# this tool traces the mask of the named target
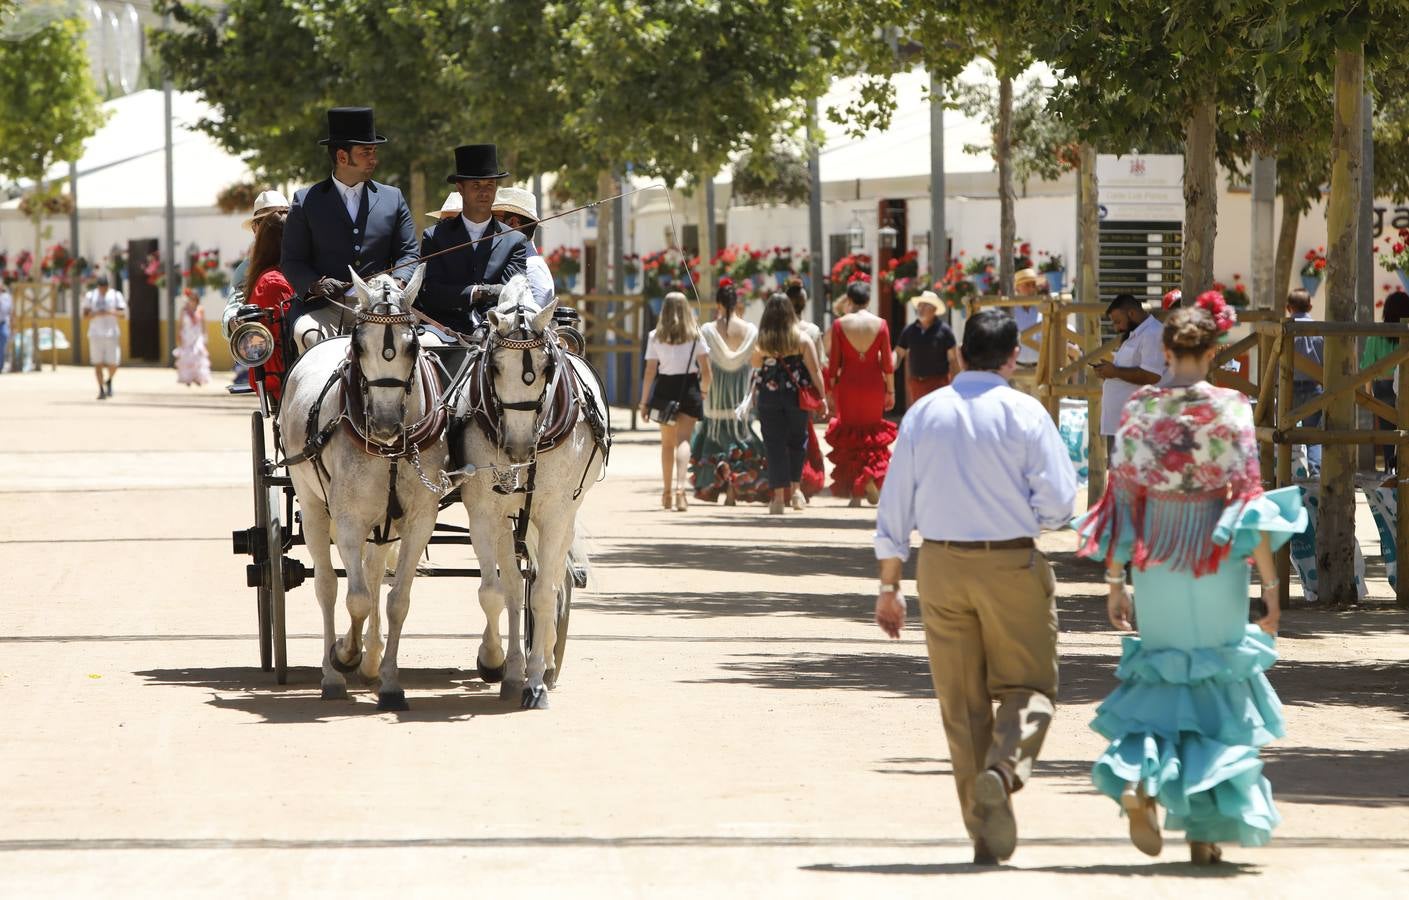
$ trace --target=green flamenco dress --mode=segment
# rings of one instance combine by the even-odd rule
[[[701,336],[709,354],[711,370],[711,388],[705,399],[704,417],[697,427],[692,440],[690,466],[696,498],[705,502],[715,502],[726,493],[732,482],[738,502],[767,502],[772,497],[767,482],[765,448],[752,419],[740,420],[734,412],[748,394],[753,373],[751,357],[757,338],[757,327],[737,317],[730,322],[730,329],[743,329],[745,338],[737,348],[730,350],[720,335],[714,321],[701,326]]]
[[[1265,535],[1275,550],[1307,527],[1298,487],[1260,493],[1249,411],[1246,434],[1231,440],[1211,436],[1198,411],[1173,443],[1177,452],[1197,458],[1189,468],[1179,465],[1158,476],[1139,464],[1140,446],[1128,447],[1125,463],[1113,467],[1112,485],[1099,506],[1074,523],[1083,540],[1082,555],[1132,564],[1138,637],[1126,637],[1116,675],[1122,684],[1101,704],[1090,726],[1111,742],[1091,769],[1095,787],[1118,803],[1127,785],[1134,783],[1167,810],[1165,829],[1185,832],[1188,841],[1262,846],[1280,820],[1259,756],[1259,748],[1285,733],[1280,703],[1264,672],[1276,661],[1275,639],[1248,622],[1251,553]],[[1198,480],[1199,467],[1210,463],[1235,476],[1220,490]],[[1208,459],[1210,446],[1221,454],[1240,443],[1251,459]],[[1150,438],[1149,421],[1134,431],[1136,443]],[[1153,459],[1169,463],[1169,449],[1155,445]],[[1175,411],[1178,420],[1191,397]]]

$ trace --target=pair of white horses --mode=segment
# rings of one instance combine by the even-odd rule
[[[365,282],[353,273],[358,321],[351,335],[327,339],[308,350],[287,375],[280,412],[283,443],[288,454],[306,446],[311,433],[333,426],[346,407],[343,391],[361,391],[361,435],[337,426],[318,457],[289,466],[315,571],[315,588],[324,623],[323,698],[346,698],[346,675],[354,671],[379,680],[379,709],[408,709],[398,673],[398,654],[417,566],[433,532],[441,496],[456,484],[469,514],[471,540],[482,571],[478,597],[487,620],[476,662],[487,681],[503,676],[502,696],[520,695],[524,708],[546,708],[557,626],[556,606],[574,536],[576,515],[587,489],[599,478],[604,462],[584,414],[562,444],[540,453],[544,419],[558,378],[568,377],[552,323],[556,300],[539,309],[524,278],[518,276],[503,288],[497,307],[488,314],[489,331],[481,362],[489,366],[482,376],[492,388],[499,428],[493,436],[471,420],[461,432],[463,469],[445,474],[450,454],[445,430],[415,456],[403,454],[394,467],[379,450],[406,444],[406,435],[434,411],[435,395],[417,383],[425,377],[411,305],[421,287],[425,267],[421,264],[404,290],[385,274]],[[530,520],[537,575],[529,602],[535,623],[527,655],[519,638],[525,585],[516,560],[512,517],[524,508],[526,493],[501,490],[507,481],[495,473],[523,471],[532,465]],[[389,544],[369,540],[389,520],[399,547],[392,586],[385,600],[389,634],[383,646],[378,609]],[[335,631],[336,578],[329,543],[335,542],[347,573],[346,606],[352,620],[340,638]],[[332,373],[351,360],[354,379],[333,383]],[[469,398],[463,390],[456,403],[459,416],[470,415]],[[508,653],[501,639],[500,620],[508,607]],[[598,386],[589,399],[605,415],[604,399]]]

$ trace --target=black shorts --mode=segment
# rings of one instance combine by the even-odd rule
[[[672,402],[679,401],[678,413],[697,419],[703,419],[703,401],[698,373],[688,374],[658,375],[654,383],[648,407],[654,410],[662,410]]]

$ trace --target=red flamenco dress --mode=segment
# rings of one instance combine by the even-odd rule
[[[285,372],[282,335],[287,304],[294,294],[293,288],[278,268],[271,268],[260,275],[253,288],[248,302],[266,309],[273,309],[279,312],[269,323],[274,341],[273,354],[263,367],[265,374],[265,386],[271,399],[277,404],[281,396],[283,376]]]
[[[878,490],[883,484],[891,456],[890,447],[897,435],[897,426],[884,418],[885,404],[885,375],[893,372],[892,351],[888,327],[884,322],[872,343],[864,352],[858,352],[844,333],[838,320],[832,324],[830,354],[826,377],[836,400],[836,417],[830,423],[825,438],[832,449],[828,456],[833,465],[831,492],[834,496],[859,497],[866,493],[866,482],[873,480]]]

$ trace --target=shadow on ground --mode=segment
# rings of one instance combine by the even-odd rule
[[[1137,876],[1142,877],[1175,877],[1201,879],[1222,879],[1260,873],[1261,867],[1250,864],[1226,862],[1216,866],[1195,866],[1187,862],[1162,862],[1139,865],[1097,864],[1086,866],[1073,865],[1067,866],[1022,867],[1012,865],[992,866],[980,866],[967,863],[904,863],[851,865],[824,863],[801,866],[800,870],[831,874],[843,874],[929,876],[990,873],[995,871],[1050,874]]]
[[[348,676],[348,699],[322,700],[320,694],[321,669],[312,667],[290,667],[287,685],[275,685],[273,675],[256,667],[193,668],[147,670],[133,673],[155,685],[193,688],[209,693],[208,705],[250,715],[267,724],[291,724],[324,722],[376,714],[376,685],[355,674]],[[401,668],[400,676],[411,710],[392,713],[401,721],[460,721],[487,715],[497,715],[519,710],[518,695],[501,701],[498,686],[484,684],[472,673],[455,669]]]

